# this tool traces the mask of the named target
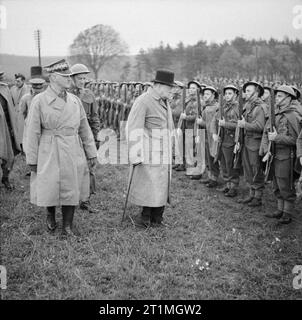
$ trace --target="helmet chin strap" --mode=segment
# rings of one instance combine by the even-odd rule
[[[288,95],[282,99],[279,103],[276,103],[276,106],[280,107],[279,106],[281,107],[281,104],[290,96]],[[291,103],[291,100],[290,101]]]

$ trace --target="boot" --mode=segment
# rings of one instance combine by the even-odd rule
[[[225,194],[230,190],[229,183],[226,184],[219,188],[216,188],[216,191],[225,193]]]
[[[47,229],[52,232],[55,231],[55,230],[57,226],[55,218],[56,207],[54,206],[52,207],[47,207],[47,216],[46,221]]]
[[[229,188],[231,189],[227,192],[225,194],[226,197],[232,197],[230,198],[235,197],[239,194],[238,193],[237,189],[233,187],[234,188]]]
[[[254,199],[247,205],[250,207],[257,207],[262,205],[262,195],[263,193],[261,189],[258,189],[253,192],[255,192]]]
[[[265,214],[265,217],[272,218],[280,219],[282,217],[284,208],[284,200],[282,199],[277,199],[277,211],[273,213],[271,213]]]
[[[202,178],[202,174],[198,175],[193,175],[189,178],[192,180],[200,180]]]
[[[238,201],[236,202],[244,204],[250,203],[253,200],[255,193],[256,192],[252,189],[251,188],[249,194],[246,198],[238,199]]]
[[[146,228],[150,227],[151,223],[151,216],[152,208],[150,207],[143,207],[143,209],[140,215],[134,219],[134,223],[136,227]]]
[[[80,209],[85,210],[86,210],[90,213],[97,213],[98,211],[98,210],[92,207],[89,200],[85,201],[81,201],[80,204]]]
[[[155,226],[159,226],[163,225],[162,220],[163,222],[163,214],[165,207],[166,206],[161,206],[163,207],[152,208],[151,215],[151,223],[155,225]]]
[[[210,180],[209,183],[206,184],[206,187],[210,188],[214,188],[218,186],[218,182],[214,180]]]
[[[174,164],[172,167],[173,170],[176,170],[179,166],[179,164]]]
[[[62,230],[62,236],[65,237],[73,236],[78,236],[80,235],[78,231],[74,226],[73,228],[73,220],[74,216],[75,206],[62,206],[63,223]]]
[[[249,207],[257,207],[262,205],[262,199],[260,198],[256,198],[254,197],[248,204]]]
[[[13,186],[10,182],[8,177],[2,177],[2,183],[4,186],[8,191],[12,191],[14,187]]]
[[[186,169],[184,165],[182,164],[178,165],[178,167],[174,170],[177,171],[186,171]]]
[[[288,224],[292,221],[291,214],[293,211],[294,207],[294,203],[290,201],[285,200],[284,203],[283,215],[282,216],[279,221],[279,223],[284,224]]]

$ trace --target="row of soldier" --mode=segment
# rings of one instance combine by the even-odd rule
[[[284,85],[275,88],[264,86],[254,81],[248,81],[240,88],[230,84],[220,89],[192,80],[186,85],[176,80],[170,101],[175,127],[183,131],[178,131],[175,147],[174,169],[178,171],[186,171],[187,176],[194,180],[201,180],[210,188],[217,188],[219,175],[222,174],[225,185],[217,189],[229,197],[236,197],[238,192],[239,178],[242,172],[250,189],[248,197],[237,201],[253,206],[261,206],[265,180],[273,180],[274,192],[278,200],[278,210],[268,215],[269,217],[278,218],[281,223],[289,223],[296,195],[294,189],[294,181],[300,171],[299,164],[301,160],[301,106],[299,102],[300,92],[297,88]],[[83,64],[75,64],[71,69],[73,84],[69,91],[81,98],[97,149],[99,145],[97,137],[100,129],[111,127],[120,136],[121,122],[126,121],[135,99],[153,85],[149,82],[145,83],[135,82],[124,83],[106,82],[88,83],[89,89],[85,88],[89,70]],[[7,151],[1,151],[2,182],[9,190],[11,186],[8,178],[9,172],[12,168],[14,156],[21,150],[26,151],[26,132],[23,128],[26,124],[26,120],[31,101],[34,96],[45,89],[45,81],[42,77],[42,69],[34,66],[31,70],[30,90],[26,85],[22,75],[16,74],[16,86],[9,90],[3,82],[0,86],[0,93],[3,115],[1,119],[5,119],[10,135],[13,154],[2,156]],[[90,194],[95,192],[95,174],[90,170]],[[94,212],[88,200],[81,202],[81,208]],[[272,114],[276,115],[276,124],[272,126]],[[267,163],[274,164],[265,170],[265,161],[268,157]],[[51,218],[48,225],[51,229]],[[207,178],[202,179],[206,172]],[[297,142],[298,147],[297,152],[295,146]],[[271,145],[275,146],[273,151]]]

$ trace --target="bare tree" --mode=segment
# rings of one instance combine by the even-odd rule
[[[94,74],[96,80],[98,76],[98,74],[101,69],[108,61],[117,56],[125,54],[127,52],[128,48],[127,44],[120,38],[120,36],[111,26],[99,24],[92,27],[81,32],[74,40],[70,48],[70,60],[75,63],[84,63]]]

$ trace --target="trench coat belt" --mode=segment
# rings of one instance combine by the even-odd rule
[[[73,136],[78,134],[78,131],[72,128],[56,129],[47,129],[43,128],[42,131],[42,135],[46,135],[61,136]]]

